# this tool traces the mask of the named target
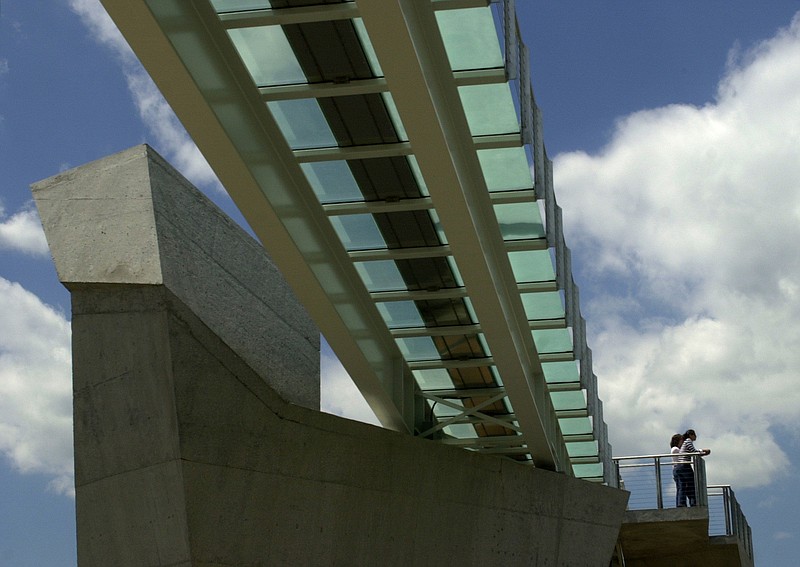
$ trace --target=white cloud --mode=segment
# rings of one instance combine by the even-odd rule
[[[37,213],[32,206],[28,206],[7,218],[1,205],[0,208],[0,249],[6,249],[19,251],[36,256],[47,256],[49,252],[44,233]]]
[[[774,533],[773,538],[776,542],[777,541],[789,539],[793,539],[795,535],[789,532],[782,531],[781,531]]]
[[[321,360],[321,407],[322,411],[343,417],[376,425],[380,425],[379,421],[341,364],[332,353],[327,345],[323,345]]]
[[[72,448],[72,405],[70,331],[69,323],[64,316],[43,303],[34,295],[17,284],[0,277],[0,310],[3,314],[3,323],[0,327],[0,453],[6,456],[17,470],[26,473],[42,473],[52,477],[51,490],[74,495]]]
[[[609,144],[595,156],[576,151],[555,158],[555,181],[571,248],[589,281],[602,281],[603,289],[592,289],[593,302],[582,302],[590,329],[595,366],[616,455],[665,452],[671,433],[693,427],[699,432],[699,446],[714,449],[707,461],[710,482],[744,487],[768,484],[788,471],[789,459],[772,434],[772,427],[783,427],[796,434],[800,408],[800,348],[800,257],[795,250],[800,238],[800,124],[792,118],[800,115],[800,16],[787,28],[740,58],[732,56],[715,100],[704,106],[674,105],[638,112],[619,120]],[[769,455],[768,459],[753,458],[755,453]]]
[[[70,7],[80,18],[98,42],[112,51],[119,61],[130,92],[142,120],[154,138],[153,146],[194,184],[201,186],[213,186],[218,190],[222,190],[212,170],[182,126],[166,101],[139,62],[119,31],[98,0],[69,0]]]

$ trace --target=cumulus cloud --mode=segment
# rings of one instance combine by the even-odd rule
[[[795,253],[800,232],[800,126],[792,117],[800,115],[800,18],[747,53],[733,53],[714,100],[703,106],[673,105],[634,113],[619,120],[608,144],[596,156],[574,151],[555,158],[555,181],[573,254],[588,284],[581,287],[593,300],[582,304],[590,329],[594,361],[615,454],[657,453],[667,448],[670,434],[691,427],[699,432],[698,446],[714,449],[707,462],[710,482],[734,484],[737,488],[770,483],[788,470],[789,459],[772,434],[777,427],[796,434],[800,410],[800,376],[800,257]],[[769,459],[752,458],[755,451],[769,454]]]
[[[140,116],[156,143],[152,144],[184,175],[195,184],[201,186],[212,186],[221,191],[221,189],[214,173],[180,123],[170,107],[137,59],[119,31],[98,0],[69,0],[70,7],[78,16],[96,40],[111,51],[119,61],[129,89]]]
[[[44,233],[37,213],[32,206],[27,206],[8,218],[0,204],[0,249],[14,250],[35,256],[47,256],[49,252]]]
[[[50,488],[58,492],[74,495],[72,444],[72,407],[70,327],[64,316],[43,303],[34,295],[19,285],[0,277],[0,310],[3,314],[3,323],[0,327],[0,451],[18,471],[25,473],[42,473],[52,477]]]

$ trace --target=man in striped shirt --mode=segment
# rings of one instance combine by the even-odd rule
[[[700,453],[704,456],[710,454],[710,449],[697,450],[693,443],[697,438],[694,429],[688,429],[684,434],[684,439],[680,451],[681,454],[688,453]],[[693,473],[690,478],[687,478],[687,483],[685,487],[685,491],[688,502],[690,506],[696,506],[696,496],[695,477]],[[688,463],[692,460],[688,455],[681,458],[682,462],[687,463],[685,466],[689,467]]]

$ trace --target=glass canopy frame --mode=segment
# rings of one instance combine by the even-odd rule
[[[579,303],[552,183],[552,166],[543,145],[541,118],[531,90],[528,51],[520,40],[512,1],[446,0],[391,6],[379,0],[318,4],[285,0],[158,0],[135,2],[103,1],[233,198],[310,313],[384,425],[471,450],[502,456],[608,483],[610,451]]]

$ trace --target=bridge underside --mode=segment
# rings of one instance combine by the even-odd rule
[[[435,562],[501,565],[608,565],[628,498],[622,491],[491,456],[472,453],[315,411],[314,385],[318,383],[318,333],[261,248],[146,147],[139,147],[37,184],[34,193],[60,278],[72,293],[76,484],[79,564],[83,565],[421,565]]]

